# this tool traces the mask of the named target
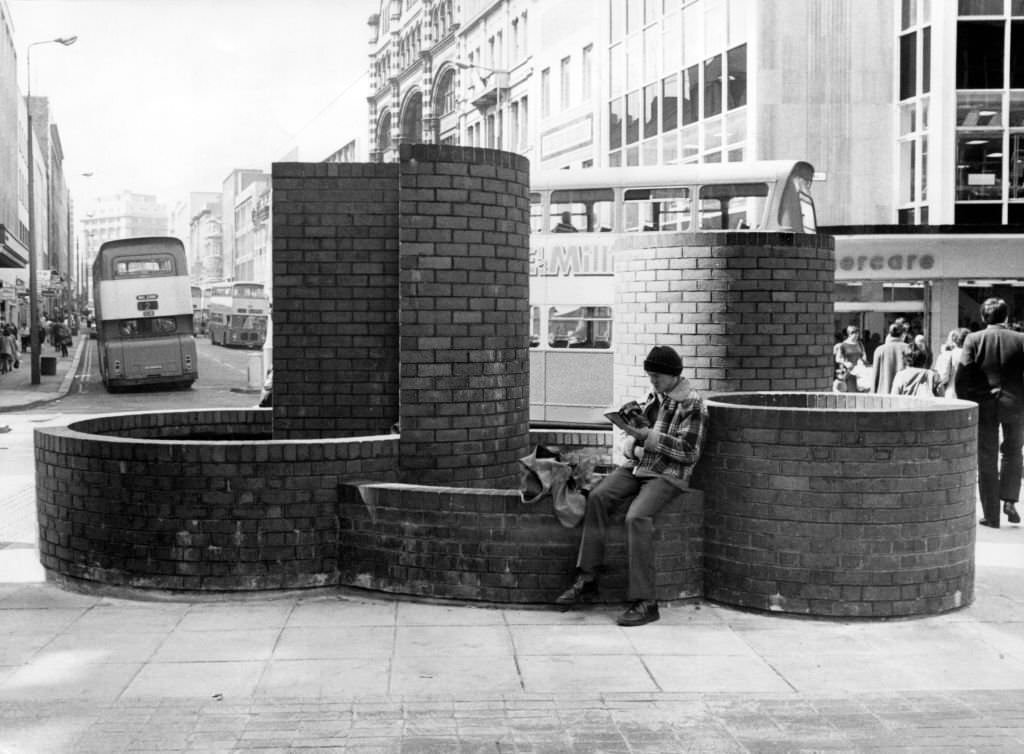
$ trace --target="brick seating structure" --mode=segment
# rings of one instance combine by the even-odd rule
[[[597,452],[611,463],[610,433],[531,433],[529,425],[529,164],[522,156],[491,150],[431,145],[403,145],[399,164],[276,164],[274,168],[274,409],[193,411],[99,417],[35,431],[40,556],[50,578],[170,590],[229,592],[348,584],[415,596],[548,603],[567,584],[575,559],[579,531],[562,528],[551,511],[525,508],[517,496],[518,461],[536,443],[573,453]],[[832,238],[809,233],[695,233],[624,234],[615,252],[614,395],[619,404],[648,392],[642,361],[651,344],[677,346],[694,387],[706,393],[757,391],[765,397],[743,406],[717,399],[693,494],[657,518],[662,599],[704,595],[727,604],[822,616],[920,615],[956,609],[973,599],[973,497],[975,409],[956,401],[891,402],[879,408],[868,398],[815,393],[831,384],[834,260]],[[613,565],[604,586],[606,599],[622,598],[622,571]],[[621,563],[621,547],[612,531],[611,561]]]

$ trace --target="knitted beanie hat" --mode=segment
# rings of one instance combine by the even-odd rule
[[[644,362],[644,371],[651,372],[674,376],[680,376],[683,366],[681,358],[675,350],[668,346],[655,346],[649,353]]]

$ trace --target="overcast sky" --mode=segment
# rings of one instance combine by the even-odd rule
[[[192,191],[220,191],[223,179],[234,168],[265,169],[297,147],[302,161],[318,161],[355,137],[365,145],[367,135],[366,98],[368,91],[369,16],[378,10],[380,0],[7,0],[13,19],[21,89],[26,81],[26,46],[32,42],[77,34],[79,40],[69,48],[54,44],[32,47],[32,95],[48,96],[60,131],[69,184],[79,212],[97,195],[126,190],[155,194],[171,206]]]

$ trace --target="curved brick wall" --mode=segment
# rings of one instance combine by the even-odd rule
[[[397,463],[397,436],[310,440],[270,440],[270,409],[173,412],[96,417],[61,428],[39,428],[35,436],[41,562],[52,577],[136,588],[217,592],[348,585],[410,595],[521,603],[550,602],[566,587],[574,567],[579,530],[562,527],[549,504],[523,505],[516,491],[436,487],[364,481],[392,479]],[[698,492],[658,519],[659,597],[667,601],[701,594],[701,534],[703,506]],[[559,448],[569,460],[581,452],[607,450],[607,432],[553,432],[533,438]],[[625,546],[618,526],[609,538],[609,568],[601,593],[606,600],[625,599]]]
[[[396,461],[396,436],[280,441],[252,439],[270,436],[270,409],[174,412],[97,417],[59,428],[38,428],[35,433],[36,475],[40,559],[49,574],[119,586],[176,590],[235,591],[307,587],[338,584],[339,531],[337,513],[338,485],[354,478],[387,478]],[[249,439],[226,441],[187,438],[234,437]]]
[[[831,386],[833,334],[834,242],[831,236],[784,233],[664,233],[623,237],[615,255],[616,344],[614,374],[616,401],[620,403],[650,391],[641,365],[650,347],[656,344],[674,346],[683,358],[685,373],[697,389],[720,391],[745,390],[825,390]]]
[[[695,483],[705,490],[705,597],[731,605],[821,616],[906,616],[938,613],[967,605],[973,600],[977,406],[963,401],[823,393],[740,393],[709,396],[709,435]]]

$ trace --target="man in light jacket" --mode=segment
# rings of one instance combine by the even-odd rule
[[[601,481],[587,497],[577,568],[578,576],[572,586],[556,599],[556,603],[566,609],[595,595],[597,590],[597,569],[603,564],[605,536],[611,511],[629,506],[625,518],[629,565],[628,609],[616,621],[623,626],[639,626],[659,619],[654,558],[654,516],[682,490],[688,489],[690,476],[701,452],[707,426],[707,410],[703,399],[681,375],[683,364],[677,352],[669,346],[655,346],[648,355],[643,365],[654,391],[643,408],[645,415],[654,419],[650,426],[626,428],[628,437],[624,449],[628,460]]]

